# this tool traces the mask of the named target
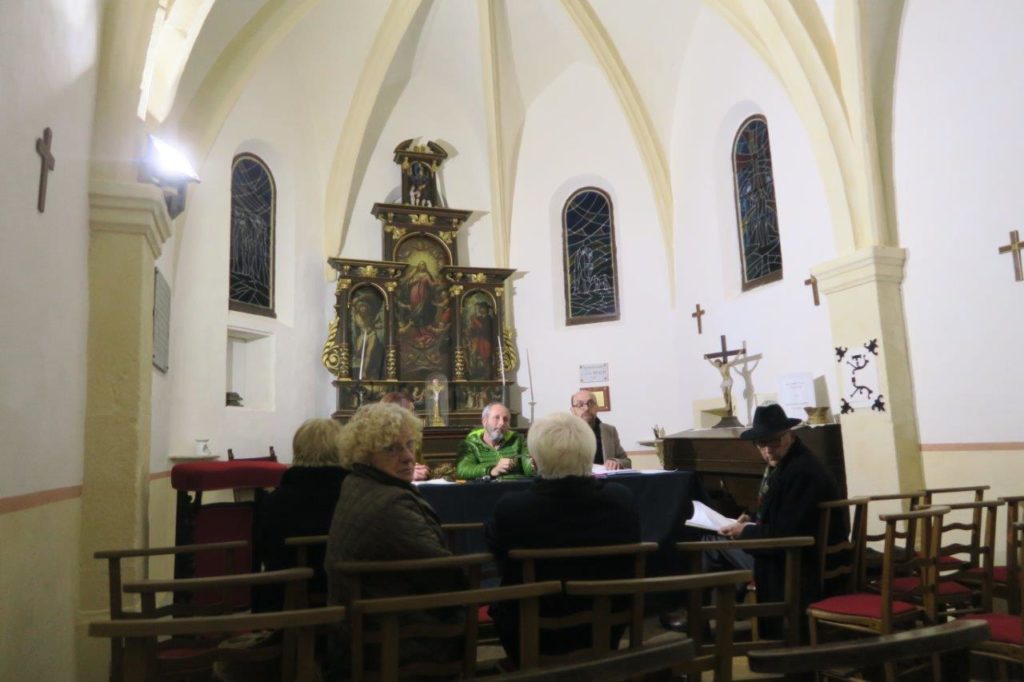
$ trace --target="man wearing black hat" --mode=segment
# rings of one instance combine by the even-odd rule
[[[818,503],[839,498],[838,485],[819,459],[791,431],[801,420],[787,417],[780,405],[767,405],[756,408],[751,428],[741,434],[741,438],[752,441],[767,465],[754,518],[743,515],[735,523],[720,529],[720,535],[736,539],[764,539],[794,536],[816,536],[819,522]],[[785,561],[783,551],[754,551],[754,573],[760,602],[781,601],[784,597]],[[817,556],[812,546],[803,550],[801,565],[801,614],[807,605],[820,597]],[[837,540],[847,533],[845,520],[836,515],[833,527],[829,529],[830,540]],[[763,623],[766,637],[781,636],[781,621]]]

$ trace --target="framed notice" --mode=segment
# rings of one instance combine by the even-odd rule
[[[580,390],[590,392],[593,396],[597,404],[596,411],[608,411],[611,409],[610,402],[610,394],[608,386],[600,386],[596,387],[581,387]]]

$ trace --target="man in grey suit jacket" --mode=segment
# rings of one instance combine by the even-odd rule
[[[621,445],[618,433],[614,426],[601,422],[597,416],[597,403],[593,395],[589,391],[581,390],[573,395],[571,399],[571,412],[588,423],[593,429],[597,442],[593,463],[604,465],[608,470],[625,469],[631,468],[631,462]]]

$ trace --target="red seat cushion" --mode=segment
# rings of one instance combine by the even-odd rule
[[[171,472],[171,483],[174,490],[192,491],[243,488],[277,487],[287,466],[278,462],[264,461],[202,461],[181,463],[174,466]]]
[[[489,612],[489,605],[485,605],[478,606],[478,623],[483,624],[489,624],[493,622]]]
[[[915,577],[903,577],[892,580],[892,586],[894,594],[903,595],[913,593],[920,583],[919,579]],[[946,580],[939,583],[937,593],[942,596],[966,595],[970,595],[970,589],[967,587],[955,582]]]
[[[1008,576],[1007,566],[995,566],[993,569],[993,581],[1006,584]],[[983,575],[984,569],[981,567],[975,567],[968,570],[967,574],[980,577]]]
[[[970,614],[963,619],[982,620],[989,624],[991,635],[990,640],[992,641],[1018,645],[1022,645],[1022,628],[1020,616],[1003,614]]]
[[[883,605],[880,594],[858,593],[854,594],[832,597],[810,604],[809,608],[814,610],[846,615],[874,618],[881,618]],[[892,601],[891,610],[894,615],[898,615],[914,611],[916,607],[908,603],[900,601]]]

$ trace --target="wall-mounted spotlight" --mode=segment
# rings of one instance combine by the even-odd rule
[[[200,182],[199,178],[192,166],[179,150],[154,136],[149,135],[147,149],[140,167],[140,181],[152,183],[160,187],[163,192],[170,217],[174,219],[184,211],[187,186],[189,182]]]

